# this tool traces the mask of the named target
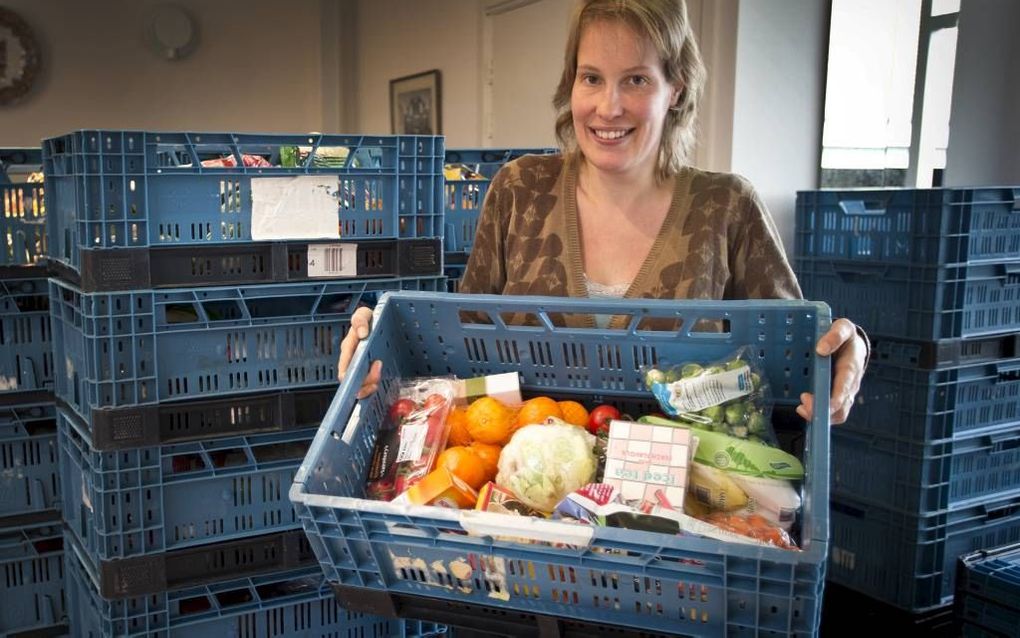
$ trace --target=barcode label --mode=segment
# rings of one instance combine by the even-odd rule
[[[352,277],[357,275],[357,244],[351,243],[343,243],[341,244],[325,244],[309,245],[307,267],[308,277]]]

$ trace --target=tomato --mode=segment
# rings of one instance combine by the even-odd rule
[[[394,403],[391,407],[388,414],[390,420],[395,424],[399,424],[410,414],[417,408],[417,404],[413,400],[406,398],[401,398]]]
[[[615,407],[603,404],[596,407],[590,413],[587,428],[592,434],[598,435],[600,431],[608,431],[610,421],[614,419],[620,419],[621,413]]]
[[[447,398],[441,394],[433,393],[426,397],[423,404],[426,411],[431,412],[440,408],[447,403]]]

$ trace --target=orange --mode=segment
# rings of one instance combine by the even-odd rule
[[[589,414],[582,404],[575,401],[560,401],[558,404],[562,413],[563,420],[570,424],[582,427],[586,427],[588,423]]]
[[[436,468],[446,467],[450,472],[477,491],[487,480],[486,462],[469,447],[463,446],[448,447],[441,453],[436,462]]]
[[[470,433],[467,428],[467,418],[466,409],[456,405],[448,414],[446,423],[449,431],[447,442],[447,446],[458,446],[469,445],[473,440]]]
[[[468,447],[477,455],[481,458],[485,465],[487,480],[493,481],[498,473],[498,463],[502,448],[497,445],[474,442]]]
[[[471,404],[466,411],[467,429],[471,437],[476,441],[489,444],[504,445],[509,439],[513,432],[516,412],[495,398],[486,396],[478,399]]]
[[[540,424],[545,422],[546,418],[551,416],[562,419],[563,415],[559,405],[556,401],[548,397],[542,396],[530,399],[523,403],[517,417],[515,429],[532,424]]]

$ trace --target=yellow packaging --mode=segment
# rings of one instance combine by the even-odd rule
[[[427,475],[409,488],[405,493],[407,502],[418,505],[431,505],[456,509],[470,508],[477,502],[478,493],[467,484],[458,478],[445,467],[440,467]]]

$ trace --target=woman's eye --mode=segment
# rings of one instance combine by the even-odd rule
[[[638,86],[645,86],[649,84],[649,80],[646,76],[637,75],[631,77],[631,84]]]
[[[599,80],[598,76],[591,74],[582,74],[580,79],[581,79],[582,84],[591,85],[597,84]]]

